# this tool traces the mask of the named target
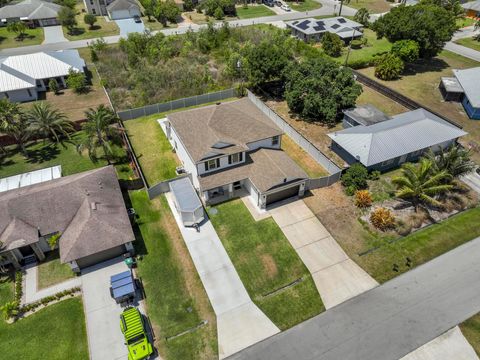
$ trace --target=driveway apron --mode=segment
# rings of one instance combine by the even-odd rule
[[[130,33],[132,33],[136,32],[141,33],[145,31],[145,27],[143,23],[144,22],[136,23],[133,19],[129,18],[131,19],[127,19],[115,20],[115,21],[118,26],[120,30],[120,36],[125,37]]]
[[[42,44],[49,44],[65,42],[69,41],[64,37],[62,26],[58,25],[59,26],[51,26],[45,27],[43,28],[44,32],[44,40]]]

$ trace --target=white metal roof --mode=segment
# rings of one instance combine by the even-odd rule
[[[26,80],[24,80],[5,71],[0,68],[0,92],[12,91],[16,90],[32,88],[35,88],[35,81],[30,82]]]
[[[59,178],[61,177],[61,165],[51,167],[30,172],[12,176],[6,178],[0,179],[0,192],[1,192],[35,184]]]
[[[473,68],[462,70],[453,70],[455,76],[462,87],[464,92],[472,106],[476,108],[480,108],[480,67]]]

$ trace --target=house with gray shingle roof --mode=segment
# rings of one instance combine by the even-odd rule
[[[359,162],[370,170],[378,170],[382,171],[397,167],[403,163],[418,160],[426,151],[430,150],[437,152],[450,146],[467,133],[453,124],[424,109],[422,108],[389,117],[371,123],[362,123],[362,120],[356,121],[358,114],[353,110],[347,111],[350,127],[328,134],[332,141],[332,149],[349,164]]]
[[[32,26],[45,26],[58,25],[58,13],[61,8],[61,6],[52,2],[39,0],[25,0],[18,3],[7,5],[0,8],[0,22],[6,25],[7,23],[17,21],[23,21],[27,22]]]
[[[170,114],[167,116],[166,129],[167,136],[178,156],[182,162],[186,172],[191,174],[193,185],[200,193],[203,200],[210,205],[246,193],[250,194],[253,203],[261,209],[272,203],[290,197],[303,195],[308,177],[306,173],[285,153],[281,150],[282,132],[256,105],[247,98],[238,100]]]

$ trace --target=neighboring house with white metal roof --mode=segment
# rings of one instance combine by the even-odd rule
[[[52,2],[37,0],[25,0],[18,3],[4,6],[0,8],[0,22],[5,25],[10,22],[21,21],[27,22],[31,26],[47,26],[58,25],[58,13],[61,8],[61,6]]]
[[[295,36],[301,40],[308,41],[320,41],[324,33],[329,32],[337,35],[346,42],[359,38],[363,35],[363,31],[364,25],[343,17],[331,17],[333,18],[318,19],[312,18],[290,21],[286,21],[285,23],[292,33]]]
[[[332,140],[332,149],[344,159],[349,164],[360,162],[370,170],[378,170],[382,171],[397,167],[403,163],[411,161],[415,161],[430,149],[435,152],[448,147],[456,142],[458,138],[468,134],[462,129],[424,109],[420,108],[415,110],[403,113],[369,125],[363,125],[361,121],[355,122],[355,110],[349,110],[349,119],[352,126],[340,131],[327,134]]]
[[[167,116],[166,129],[167,136],[182,163],[187,173],[191,174],[193,185],[200,193],[203,200],[208,204],[212,204],[248,193],[253,203],[261,209],[274,202],[295,196],[303,196],[309,176],[285,153],[281,149],[281,144],[283,131],[279,128],[252,102],[247,98],[239,100],[170,114]]]
[[[37,100],[39,92],[46,91],[49,83],[50,79],[55,79],[60,86],[66,87],[65,80],[68,76],[70,69],[79,72],[84,72],[85,64],[84,60],[80,56],[78,50],[63,50],[57,51],[43,52],[0,58],[0,98],[6,98],[13,102],[21,102]]]

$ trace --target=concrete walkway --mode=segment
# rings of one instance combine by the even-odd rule
[[[475,60],[480,62],[480,51],[477,51],[473,49],[460,45],[456,44],[452,42],[447,42],[444,48],[444,49],[448,50],[462,56]]]
[[[199,232],[192,228],[184,227],[172,199],[172,194],[168,193],[166,195],[168,202],[185,242],[217,318],[217,326],[219,355],[220,359],[224,358],[273,335],[280,331],[251,300],[242,282],[211,223],[208,219],[201,225]]]
[[[474,360],[479,360],[479,359],[471,345],[463,335],[459,327],[457,326],[452,329],[407,355],[399,360]]]
[[[24,277],[25,284],[24,289],[24,302],[27,304],[37,301],[45,297],[54,295],[59,292],[81,286],[81,277],[76,277],[71,279],[40,290],[38,288],[38,268],[37,264],[33,263],[28,265],[24,268],[25,272]]]
[[[57,43],[68,42],[68,38],[67,40],[64,35],[62,25],[57,25],[59,26],[51,26],[43,27],[44,35],[44,40],[41,44],[52,44]]]
[[[311,273],[326,309],[328,309],[377,286],[377,282],[372,278],[352,260],[347,255],[317,218],[301,199],[281,204],[268,210]]]

